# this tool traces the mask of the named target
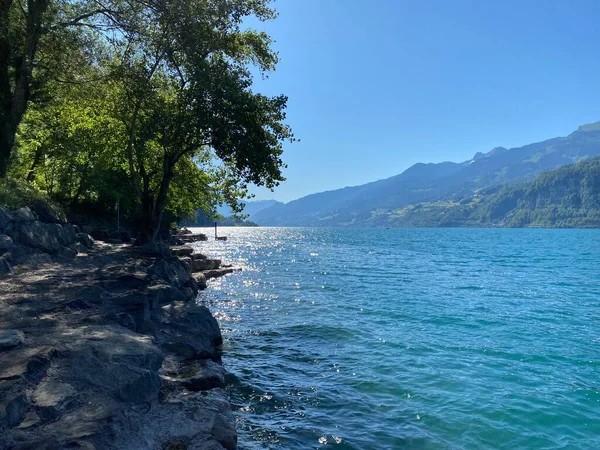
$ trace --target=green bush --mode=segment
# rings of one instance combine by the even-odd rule
[[[54,202],[51,201],[47,194],[37,189],[29,183],[8,178],[0,180],[0,206],[9,209],[16,209],[34,204],[34,203],[39,202],[46,204],[52,210],[62,211],[62,208]]]

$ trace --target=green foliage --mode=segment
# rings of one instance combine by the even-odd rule
[[[385,211],[374,214],[370,219],[371,223],[380,225],[432,227],[445,226],[455,227],[460,226],[485,227],[492,226],[515,227],[600,227],[600,158],[590,158],[579,163],[567,166],[542,174],[533,182],[509,185],[482,191],[474,196],[466,197],[458,201],[441,201],[412,205],[389,212]]]
[[[0,53],[4,44],[13,55],[26,54],[29,37],[38,44],[28,58],[34,63],[22,86],[25,93],[18,118],[19,126],[10,155],[9,178],[26,181],[35,189],[69,209],[71,213],[113,217],[115,203],[119,200],[123,219],[137,226],[142,240],[153,239],[161,223],[193,216],[198,208],[216,215],[216,206],[227,202],[236,214],[242,211],[240,200],[248,196],[248,183],[274,188],[282,179],[282,143],[295,140],[285,120],[286,96],[268,97],[252,91],[252,67],[262,74],[275,69],[278,58],[266,33],[242,28],[243,20],[252,16],[263,22],[277,17],[268,0],[169,0],[161,2],[110,0],[101,4],[84,0],[39,0],[26,3],[32,9],[21,11],[10,5],[9,20],[0,23],[0,28],[8,23],[10,33],[0,36]],[[3,99],[12,96],[19,86],[11,81]],[[32,13],[40,27],[26,28]],[[12,68],[6,79],[17,79]],[[15,36],[8,46],[5,37]]]
[[[15,209],[41,202],[47,205],[52,209],[60,210],[60,207],[46,195],[28,183],[12,179],[0,179],[0,206],[1,206],[7,209]]]

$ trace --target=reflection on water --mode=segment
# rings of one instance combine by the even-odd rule
[[[599,346],[600,314],[600,233],[595,230],[340,229],[224,228],[228,242],[207,241],[195,244],[201,251],[246,269],[211,283],[198,299],[209,306],[221,324],[225,340],[224,364],[229,371],[230,390],[237,416],[241,449],[295,449],[318,448],[358,449],[517,448],[600,448],[600,351]]]

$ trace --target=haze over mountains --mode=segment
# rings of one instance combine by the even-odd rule
[[[508,149],[499,146],[485,154],[477,152],[471,160],[458,163],[451,162],[416,164],[396,176],[363,185],[313,194],[285,204],[277,203],[253,214],[251,220],[264,226],[403,226],[412,224],[406,218],[408,213],[406,207],[410,205],[420,205],[435,202],[458,202],[476,196],[494,195],[501,186],[531,181],[543,173],[596,156],[600,155],[600,122],[582,126],[568,136],[555,138],[521,147]],[[418,226],[439,226],[444,223],[436,221],[430,223],[426,221]]]

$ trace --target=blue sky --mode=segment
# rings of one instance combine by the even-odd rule
[[[463,161],[479,151],[486,152],[496,146],[514,147],[569,133],[582,124],[600,120],[600,2],[580,0],[467,1],[461,0],[278,0],[274,4],[280,15],[277,20],[259,26],[272,36],[281,59],[278,69],[265,80],[256,81],[256,89],[267,94],[283,93],[289,96],[288,121],[301,142],[285,146],[284,159],[289,167],[284,173],[288,180],[273,192],[254,188],[257,200],[272,198],[286,202],[311,193],[360,184],[395,175],[418,162]]]

